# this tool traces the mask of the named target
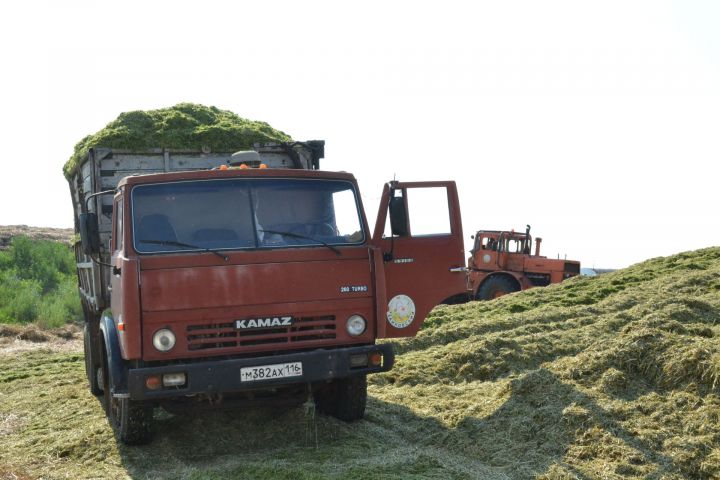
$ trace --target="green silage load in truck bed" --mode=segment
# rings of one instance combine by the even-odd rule
[[[63,167],[64,174],[68,179],[92,147],[103,147],[139,151],[157,148],[165,148],[174,150],[213,151],[234,151],[252,148],[253,143],[282,142],[292,142],[291,137],[264,122],[245,119],[229,111],[192,103],[181,103],[172,107],[154,110],[125,112],[101,130],[82,139],[75,147],[73,154]]]

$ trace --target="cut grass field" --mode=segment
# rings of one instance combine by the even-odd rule
[[[0,434],[0,479],[21,478],[349,479],[526,479],[618,478],[703,479],[720,477],[720,248],[711,248],[646,262],[602,276],[572,279],[562,284],[509,295],[494,301],[436,308],[418,337],[397,342],[398,359],[394,370],[371,378],[366,419],[351,425],[313,413],[312,408],[275,409],[271,407],[180,416],[157,412],[156,438],[150,446],[129,448],[116,444],[98,401],[86,390],[81,352],[60,352],[52,348],[0,349]]]

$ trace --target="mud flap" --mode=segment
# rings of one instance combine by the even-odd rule
[[[108,368],[110,371],[110,378],[112,382],[110,390],[112,394],[123,393],[127,393],[127,375],[124,366],[124,360],[121,355],[119,340],[114,320],[110,315],[104,313],[100,321],[100,329],[106,346],[108,359]]]

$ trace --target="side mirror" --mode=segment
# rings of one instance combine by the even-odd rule
[[[389,210],[392,235],[401,236],[406,236],[409,234],[408,229],[408,218],[404,200],[404,197],[394,197],[390,199],[389,206]]]
[[[98,221],[97,215],[94,213],[83,213],[79,215],[79,225],[81,241],[84,253],[88,255],[96,254],[100,252],[100,243]]]

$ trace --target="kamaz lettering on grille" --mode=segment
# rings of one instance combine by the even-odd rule
[[[293,318],[289,316],[285,316],[281,317],[274,317],[264,318],[248,319],[236,320],[235,324],[237,329],[271,328],[291,326],[293,322]]]

